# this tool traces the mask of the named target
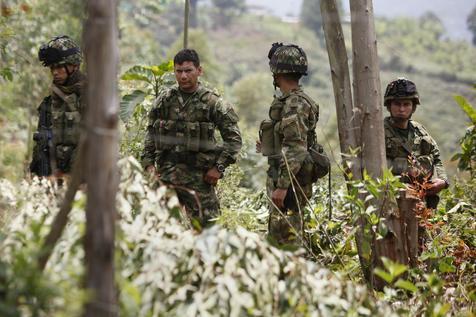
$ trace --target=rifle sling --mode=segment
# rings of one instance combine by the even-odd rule
[[[68,100],[68,96],[55,85],[53,83],[51,86],[52,91],[59,97],[64,101],[69,111],[72,112],[76,111],[75,109],[71,107]]]

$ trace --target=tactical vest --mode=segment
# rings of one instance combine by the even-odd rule
[[[158,119],[152,124],[155,132],[155,146],[158,151],[165,151],[178,153],[189,152],[195,153],[212,151],[216,149],[215,125],[212,121],[212,112],[216,104],[219,100],[219,96],[202,87],[185,101],[181,100],[178,90],[174,89],[170,90],[158,100]]]
[[[55,87],[54,87],[52,92],[56,95],[51,100],[51,122],[53,139],[53,143],[55,147],[56,161],[57,167],[61,170],[68,172],[71,167],[72,159],[75,149],[79,141],[80,131],[81,115],[80,111],[81,107],[80,103],[80,99],[75,93],[65,94]]]
[[[270,166],[269,176],[275,180],[278,178],[280,161],[282,156],[281,152],[284,135],[280,132],[280,128],[283,123],[282,111],[286,101],[278,98],[275,98],[270,108],[269,113],[270,119],[263,120],[260,125],[259,135],[261,144],[261,153],[268,158],[268,162]],[[323,153],[323,149],[317,143],[315,130],[319,115],[319,107],[311,98],[301,91],[295,94],[305,100],[311,107],[311,111],[308,120],[309,124],[308,128],[307,143],[307,148],[309,152],[312,148],[316,148],[319,153]],[[298,175],[298,179],[304,183],[310,183],[314,182],[321,177],[322,168],[315,166],[310,152],[307,159],[304,163],[302,169]],[[287,98],[292,98],[292,95]]]
[[[396,132],[396,131],[391,125],[390,118],[385,118],[385,137],[387,164],[389,168],[391,167],[394,175],[401,175],[409,172],[411,168],[416,168],[424,172],[425,176],[431,174],[433,171],[433,164],[434,160],[432,155],[432,151],[434,147],[432,139],[421,124],[411,120],[409,123],[410,132],[406,140]]]

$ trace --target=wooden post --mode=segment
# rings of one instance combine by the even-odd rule
[[[115,202],[118,185],[118,171],[116,166],[118,158],[118,134],[117,130],[118,116],[118,100],[117,93],[118,35],[116,18],[117,14],[117,4],[115,0],[90,0],[88,4],[88,19],[85,26],[84,35],[88,80],[88,91],[87,95],[88,107],[86,130],[88,143],[86,178],[88,186],[87,190],[88,196],[86,210],[86,217],[87,223],[84,243],[85,247],[86,280],[85,285],[90,294],[90,298],[85,307],[84,316],[88,317],[99,316],[118,316],[118,311],[116,301],[117,295],[115,290],[114,273]]]
[[[185,0],[184,20],[184,30],[183,47],[184,49],[188,48],[188,36],[189,20],[190,4],[190,0]]]
[[[376,178],[382,176],[382,172],[387,166],[386,161],[382,106],[381,89],[379,73],[379,64],[377,52],[377,41],[375,31],[372,0],[350,0],[352,35],[353,59],[353,78],[354,106],[359,110],[360,116],[362,155],[362,165],[369,175]]]
[[[361,166],[359,157],[350,157],[351,150],[356,150],[359,146],[357,141],[360,128],[356,123],[360,123],[354,112],[352,99],[351,82],[346,47],[337,4],[335,0],[321,0],[320,4],[324,33],[327,47],[335,99],[338,129],[342,158],[346,172],[344,176],[349,180],[349,171],[352,179],[361,179]]]

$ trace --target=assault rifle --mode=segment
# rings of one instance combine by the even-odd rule
[[[30,172],[35,174],[38,176],[48,176],[52,174],[51,158],[52,160],[51,154],[53,149],[52,140],[51,119],[49,113],[50,101],[49,97],[44,99],[39,108],[39,120],[38,131],[33,134],[33,139],[36,143],[34,148],[32,161],[30,165]]]

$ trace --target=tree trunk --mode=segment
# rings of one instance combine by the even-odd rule
[[[335,0],[321,0],[320,4],[324,33],[327,47],[335,99],[340,146],[346,174],[346,179],[361,179],[361,166],[359,157],[350,155],[353,150],[358,150],[358,134],[361,128],[356,124],[359,123],[353,110],[351,83],[347,53],[337,4]]]
[[[326,41],[331,71],[336,107],[341,152],[344,165],[344,175],[347,180],[358,180],[362,179],[362,170],[360,146],[360,141],[361,121],[359,117],[359,111],[355,111],[352,100],[351,80],[350,78],[347,53],[342,28],[340,21],[338,5],[335,0],[322,0],[320,4],[324,33]],[[370,257],[371,251],[370,241],[365,241],[364,231],[365,227],[365,222],[363,217],[359,217],[356,224],[359,228],[356,234],[356,241],[361,268],[366,279],[370,282],[370,270],[371,264]],[[351,156],[352,149],[354,152]]]
[[[353,59],[353,78],[354,105],[358,110],[360,116],[362,155],[362,166],[367,172],[371,176],[375,178],[382,176],[382,172],[386,167],[385,143],[382,111],[381,90],[379,72],[379,64],[377,52],[377,41],[375,32],[372,0],[350,0],[352,35]]]
[[[383,170],[387,168],[385,148],[385,138],[383,122],[381,90],[379,74],[379,65],[377,51],[377,41],[375,32],[372,0],[350,0],[352,32],[353,56],[354,90],[354,104],[361,114],[361,130],[362,164],[363,169],[373,178],[382,178]],[[372,286],[378,289],[382,289],[384,285],[383,281],[377,278],[373,271],[376,266],[382,266],[381,257],[386,256],[393,260],[404,264],[408,263],[408,249],[405,236],[405,226],[401,216],[407,213],[407,210],[400,212],[397,208],[396,202],[387,199],[369,201],[368,204],[374,205],[379,212],[379,218],[383,217],[389,233],[382,239],[376,240],[374,231],[370,240],[371,248],[370,282]],[[370,227],[361,216],[359,233],[363,242],[367,242],[369,238],[362,229]]]
[[[86,178],[88,186],[88,196],[86,210],[85,260],[86,270],[86,278],[85,285],[91,296],[86,304],[85,311],[85,317],[102,316],[118,316],[114,278],[115,199],[118,186],[118,172],[116,164],[118,157],[118,138],[117,127],[118,117],[117,80],[117,65],[118,61],[116,12],[117,4],[115,0],[95,0],[88,2],[88,19],[85,26],[84,37],[84,42],[86,46],[86,56],[88,80],[88,90],[87,136],[88,142]]]
[[[185,0],[184,19],[184,28],[183,47],[184,49],[188,48],[188,34],[189,24],[190,6],[190,0]]]

